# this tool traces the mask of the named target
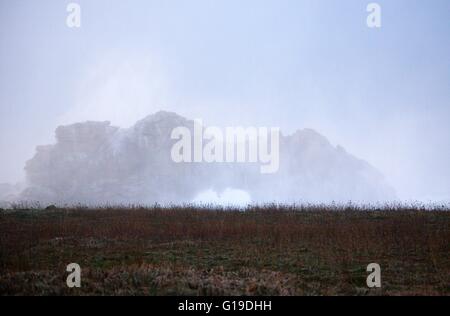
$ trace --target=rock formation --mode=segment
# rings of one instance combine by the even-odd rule
[[[194,123],[174,113],[159,112],[136,123],[133,127],[126,129],[111,126],[109,122],[89,122],[57,127],[56,132],[56,144],[37,147],[36,154],[26,165],[28,187],[21,194],[21,200],[38,201],[43,203],[122,204],[180,203],[192,201],[199,192],[211,189],[220,192],[228,188],[246,190],[254,202],[339,202],[356,201],[363,202],[386,201],[394,198],[394,192],[386,183],[381,174],[367,163],[349,154],[341,146],[333,147],[325,137],[309,129],[301,130],[290,136],[280,136],[280,168],[276,174],[260,174],[258,166],[250,163],[174,163],[170,155],[171,149],[176,140],[171,139],[171,132],[175,127],[184,126],[192,129]]]

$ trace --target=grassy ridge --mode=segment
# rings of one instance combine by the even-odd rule
[[[3,212],[0,216],[0,295],[45,294],[77,295],[293,295],[450,295],[450,213],[442,208],[425,210],[412,207],[390,207],[366,210],[356,207],[331,207],[321,206],[299,207],[277,206],[251,207],[245,212],[231,209],[225,210],[188,207],[118,208],[109,207],[94,209],[71,208],[46,210],[18,210]],[[382,270],[382,289],[369,290],[366,285],[367,265],[373,262],[380,263]],[[76,261],[82,268],[82,287],[78,289],[66,288],[66,265]]]

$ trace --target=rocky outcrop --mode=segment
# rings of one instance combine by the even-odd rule
[[[388,186],[379,172],[367,163],[349,154],[341,147],[334,147],[321,135],[310,129],[301,130],[290,136],[280,136],[280,167],[277,173],[261,174],[258,167],[250,163],[174,163],[170,157],[171,148],[176,141],[171,139],[171,132],[175,127],[184,126],[192,130],[193,122],[174,113],[159,112],[136,123],[133,127],[126,129],[111,126],[109,122],[87,122],[56,128],[56,144],[37,147],[36,154],[25,166],[29,187],[21,193],[21,200],[36,200],[45,203],[127,204],[132,203],[146,204],[153,203],[179,203],[192,201],[199,192],[210,189],[220,192],[228,187],[247,191],[255,202],[300,202],[361,201],[368,202],[388,200],[394,198],[393,190]]]

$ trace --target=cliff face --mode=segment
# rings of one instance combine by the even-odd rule
[[[254,202],[300,202],[360,201],[367,202],[390,200],[394,198],[393,190],[387,185],[378,171],[365,162],[354,157],[341,148],[332,146],[326,138],[309,129],[299,131],[292,135],[280,137],[280,167],[276,174],[260,174],[258,166],[248,163],[174,163],[170,157],[171,149],[176,140],[171,139],[171,130],[182,125],[193,131],[193,122],[174,113],[159,112],[138,122],[128,130],[111,126],[109,122],[89,122],[56,128],[56,144],[38,147],[35,155],[25,166],[29,187],[21,193],[21,200],[36,200],[45,203],[92,203],[96,204],[135,203],[179,203],[192,201],[199,192],[211,189],[219,192],[228,188],[240,189],[248,192]]]

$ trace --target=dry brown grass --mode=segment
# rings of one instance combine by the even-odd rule
[[[366,210],[354,207],[331,207],[321,206],[299,207],[253,207],[246,211],[209,209],[187,206],[169,208],[153,207],[105,208],[93,209],[73,208],[49,210],[14,210],[0,214],[0,294],[7,295],[23,294],[40,295],[52,294],[75,295],[123,295],[128,294],[151,295],[402,295],[448,295],[450,291],[450,213],[443,208],[428,210],[412,207],[389,207]],[[82,288],[69,290],[65,284],[65,266],[72,262],[78,262],[82,268]],[[367,275],[366,266],[373,261],[382,266],[382,289],[368,290],[365,284]]]

